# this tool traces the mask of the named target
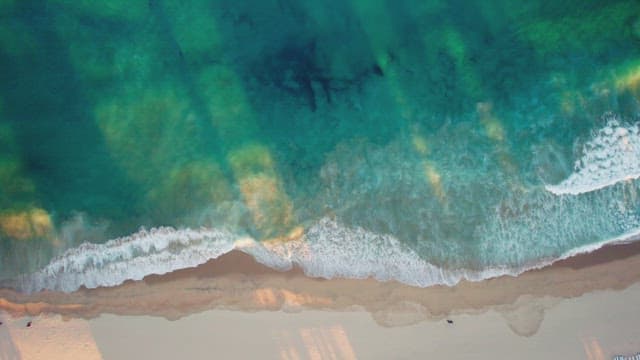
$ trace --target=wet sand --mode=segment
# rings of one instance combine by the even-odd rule
[[[316,279],[306,277],[300,269],[278,272],[257,263],[248,255],[235,251],[195,268],[181,270],[165,275],[154,275],[113,288],[82,289],[73,293],[42,292],[29,295],[20,294],[8,289],[0,289],[0,309],[5,325],[0,326],[1,344],[11,344],[23,354],[20,338],[43,330],[43,322],[51,323],[49,332],[60,334],[65,327],[75,324],[93,339],[86,349],[96,348],[101,357],[115,358],[138,353],[135,347],[145,348],[158,341],[161,356],[171,354],[173,346],[195,359],[207,349],[235,357],[244,357],[241,351],[257,351],[261,358],[371,358],[412,358],[430,353],[465,358],[446,351],[474,351],[523,357],[518,351],[534,354],[529,358],[537,358],[555,349],[568,358],[604,359],[616,354],[627,354],[640,351],[640,313],[636,306],[640,299],[640,260],[640,243],[608,246],[589,254],[578,255],[542,269],[527,272],[517,277],[505,276],[479,282],[463,282],[454,287],[437,286],[426,288],[415,288],[395,282],[379,282],[374,280]],[[506,342],[517,344],[518,350],[498,350]],[[26,332],[23,323],[32,318],[35,325]],[[134,342],[115,341],[126,335]],[[184,341],[192,346],[185,349],[180,343]],[[162,340],[154,340],[156,331]],[[36,339],[23,344],[37,344]]]

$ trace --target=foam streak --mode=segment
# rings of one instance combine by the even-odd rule
[[[615,118],[609,120],[606,126],[597,132],[592,139],[583,148],[581,158],[575,164],[575,171],[566,179],[557,185],[547,185],[546,189],[554,194],[561,195],[567,194],[576,195],[597,190],[603,188],[614,185],[620,182],[640,178],[640,130],[638,124],[627,126],[621,125]]]
[[[412,286],[425,287],[436,285],[452,286],[463,280],[476,281],[505,275],[516,276],[526,271],[547,266],[555,261],[598,249],[607,244],[636,240],[640,235],[640,228],[616,238],[569,251],[556,259],[549,259],[530,265],[517,268],[504,266],[479,270],[461,269],[444,269],[427,262],[392,236],[376,234],[360,228],[348,228],[331,219],[323,218],[313,226],[300,239],[273,244],[257,242],[248,238],[240,238],[228,232],[212,229],[186,229],[160,228],[147,231],[143,230],[130,236],[109,241],[104,244],[84,244],[68,251],[41,270],[33,274],[21,277],[11,284],[4,284],[24,292],[47,290],[70,292],[82,287],[116,286],[127,280],[139,280],[150,274],[162,274],[183,268],[194,267],[236,249],[251,255],[260,263],[278,270],[288,270],[294,265],[301,267],[307,276],[325,278],[372,278],[382,281],[395,280]]]

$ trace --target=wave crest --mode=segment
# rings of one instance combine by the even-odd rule
[[[575,164],[575,171],[566,179],[557,185],[547,185],[546,190],[558,195],[568,194],[575,195],[593,191],[610,186],[622,181],[640,178],[640,131],[639,124],[631,125],[621,125],[616,118],[612,117],[602,129],[595,133],[592,139],[583,146],[581,158]]]
[[[462,269],[445,269],[429,263],[393,236],[373,233],[361,228],[348,228],[329,218],[323,218],[314,225],[300,239],[274,243],[260,243],[248,238],[242,238],[226,231],[211,229],[176,229],[165,227],[140,232],[102,244],[85,244],[69,250],[38,272],[18,278],[15,283],[5,284],[27,293],[43,290],[71,292],[83,286],[87,288],[118,285],[127,280],[139,280],[150,274],[164,274],[175,270],[197,266],[233,250],[238,250],[253,256],[257,262],[278,270],[288,270],[297,264],[307,276],[325,278],[371,278],[381,281],[395,280],[408,285],[422,287],[437,285],[452,286],[463,280],[477,281],[504,275],[516,276],[528,270],[549,265],[553,262],[549,260],[525,267],[493,267],[480,270]],[[579,248],[564,254],[556,260],[595,250],[610,242],[605,241],[588,247]],[[625,236],[638,236],[639,230]],[[623,238],[615,238],[613,242],[621,242]]]
[[[185,229],[177,230],[167,227],[162,227],[149,230],[142,230],[132,235],[112,240],[102,244],[85,243],[75,248],[70,249],[50,262],[46,267],[30,275],[19,277],[13,287],[26,292],[31,292],[43,290],[74,291],[81,287],[94,288],[102,286],[116,286],[127,280],[139,280],[150,274],[164,274],[181,268],[194,267],[233,249],[233,235],[227,231],[203,229],[197,230]]]

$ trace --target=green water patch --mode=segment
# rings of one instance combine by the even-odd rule
[[[186,62],[192,66],[198,66],[215,62],[219,62],[223,55],[222,50],[225,47],[223,43],[225,39],[221,36],[217,23],[218,21],[217,16],[222,10],[216,6],[218,2],[204,1],[199,1],[185,2],[174,0],[162,1],[163,13],[167,14],[167,19],[171,26],[172,34],[180,48],[181,54],[185,59]]]
[[[10,12],[13,7],[15,4],[15,0],[3,0],[1,1],[0,2],[0,10],[3,14],[7,12]]]
[[[33,183],[24,173],[24,166],[19,156],[20,155],[11,126],[6,120],[0,108],[0,141],[0,210],[21,210],[27,208],[35,199],[35,187]]]
[[[37,56],[38,50],[38,44],[30,28],[24,24],[11,18],[8,14],[2,16],[3,21],[0,25],[0,48],[8,56],[19,58],[26,58],[30,56]]]
[[[189,216],[198,215],[203,209],[216,208],[225,202],[233,200],[233,192],[227,179],[214,161],[204,159],[189,162],[179,166],[174,166],[169,173],[165,175],[161,182],[150,189],[147,195],[147,212],[156,222],[164,224],[172,224],[178,226],[191,223],[194,227],[201,224],[189,220]]]
[[[588,54],[592,56],[605,55],[604,52],[617,48],[621,44],[629,43],[633,35],[633,22],[640,14],[640,8],[636,1],[624,1],[607,4],[603,4],[573,8],[567,7],[563,15],[550,19],[542,13],[537,21],[524,22],[522,35],[533,43],[538,53],[544,57],[565,53],[573,53],[583,56]]]
[[[104,18],[123,22],[140,21],[146,18],[149,13],[149,4],[154,1],[138,1],[114,0],[96,2],[89,0],[48,0],[41,5],[45,5],[50,6],[59,11],[73,13],[80,17],[95,18]]]
[[[79,81],[83,84],[84,91],[90,98],[103,96],[103,92],[115,87],[120,87],[122,83],[145,82],[161,69],[154,63],[158,46],[156,39],[150,38],[149,34],[140,35],[142,28],[135,23],[125,26],[107,23],[87,24],[79,18],[66,13],[60,13],[55,16],[55,29],[62,42],[70,63]]]
[[[196,76],[196,88],[204,101],[204,106],[207,112],[207,118],[209,125],[216,129],[223,151],[228,151],[247,142],[253,141],[257,135],[258,131],[255,120],[256,115],[251,107],[241,81],[232,67],[221,65],[212,65],[203,68]]]
[[[170,169],[169,164],[178,164],[185,160],[193,159],[197,151],[199,134],[190,114],[189,101],[184,95],[172,87],[159,86],[152,90],[135,89],[120,94],[113,99],[104,101],[96,107],[96,121],[104,136],[112,154],[126,170],[130,177],[141,183],[148,183],[157,178],[161,179]]]
[[[11,74],[11,81],[3,82],[1,91],[5,100],[5,116],[12,129],[22,168],[34,184],[36,197],[43,206],[57,213],[63,218],[76,211],[90,212],[111,218],[129,217],[120,204],[135,201],[135,191],[124,185],[125,181],[115,169],[97,128],[92,123],[87,102],[73,67],[70,63],[64,40],[56,35],[54,19],[46,9],[34,6],[17,10],[15,20],[30,28],[37,45],[35,53],[25,52],[15,55],[5,53],[0,60],[7,74]],[[32,4],[20,4],[25,7]]]
[[[229,198],[231,194],[224,174],[216,163],[213,154],[207,154],[203,148],[202,135],[189,101],[183,92],[178,91],[172,86],[159,86],[153,90],[141,89],[131,90],[112,99],[103,102],[96,107],[95,117],[113,157],[129,178],[136,183],[144,197],[143,204],[147,216],[150,216],[154,223],[177,224],[180,218],[192,210],[208,206]]]

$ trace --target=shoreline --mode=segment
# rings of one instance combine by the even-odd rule
[[[103,314],[156,316],[174,320],[206,310],[219,309],[253,312],[263,310],[293,312],[305,310],[321,310],[344,311],[359,309],[369,312],[378,324],[389,327],[407,325],[430,319],[435,321],[451,314],[464,313],[473,314],[492,309],[512,307],[523,298],[573,298],[598,290],[623,290],[640,280],[640,241],[607,245],[593,252],[576,255],[543,268],[527,271],[516,277],[503,276],[477,282],[463,281],[452,287],[442,285],[420,288],[402,284],[395,281],[381,282],[371,279],[321,279],[308,277],[297,267],[285,272],[274,270],[257,262],[249,255],[235,250],[194,268],[183,269],[162,275],[150,275],[139,281],[128,281],[116,287],[89,289],[83,288],[71,293],[44,291],[27,295],[8,289],[0,289],[0,309],[15,317],[45,314],[57,314],[74,318],[93,318]],[[517,334],[526,335],[534,334],[545,314],[537,312],[525,316],[526,321],[510,325]]]
[[[295,313],[276,311],[261,311],[249,313],[220,309],[208,310],[173,321],[158,317],[104,314],[89,320],[47,314],[36,317],[12,318],[0,311],[0,318],[5,322],[0,328],[0,357],[8,359],[138,359],[142,358],[173,359],[187,357],[191,359],[230,358],[288,359],[370,359],[459,358],[490,359],[501,358],[536,359],[547,358],[604,360],[613,358],[630,359],[640,350],[640,331],[632,304],[640,302],[640,283],[620,291],[597,291],[572,299],[555,299],[547,298],[530,301],[528,306],[548,314],[539,331],[529,337],[521,336],[505,325],[505,321],[522,315],[517,311],[491,310],[476,314],[455,314],[445,320],[422,322],[405,326],[389,328],[376,323],[367,312],[357,309],[339,312],[312,310]],[[26,322],[34,322],[30,328],[25,327]]]
[[[72,293],[46,291],[27,295],[0,288],[0,359],[137,359],[141,358],[170,359],[181,357],[208,359],[214,354],[221,358],[306,359],[472,358],[481,359],[510,358],[529,359],[552,358],[597,360],[637,354],[640,350],[640,330],[637,326],[640,315],[634,305],[640,302],[640,241],[606,246],[596,251],[561,260],[550,266],[526,272],[517,277],[507,276],[476,282],[464,281],[453,287],[439,286],[417,288],[391,281],[334,279],[328,280],[306,277],[300,268],[279,272],[258,263],[248,254],[234,251],[194,268],[180,270],[164,275],[153,275],[112,288],[82,289]]]

